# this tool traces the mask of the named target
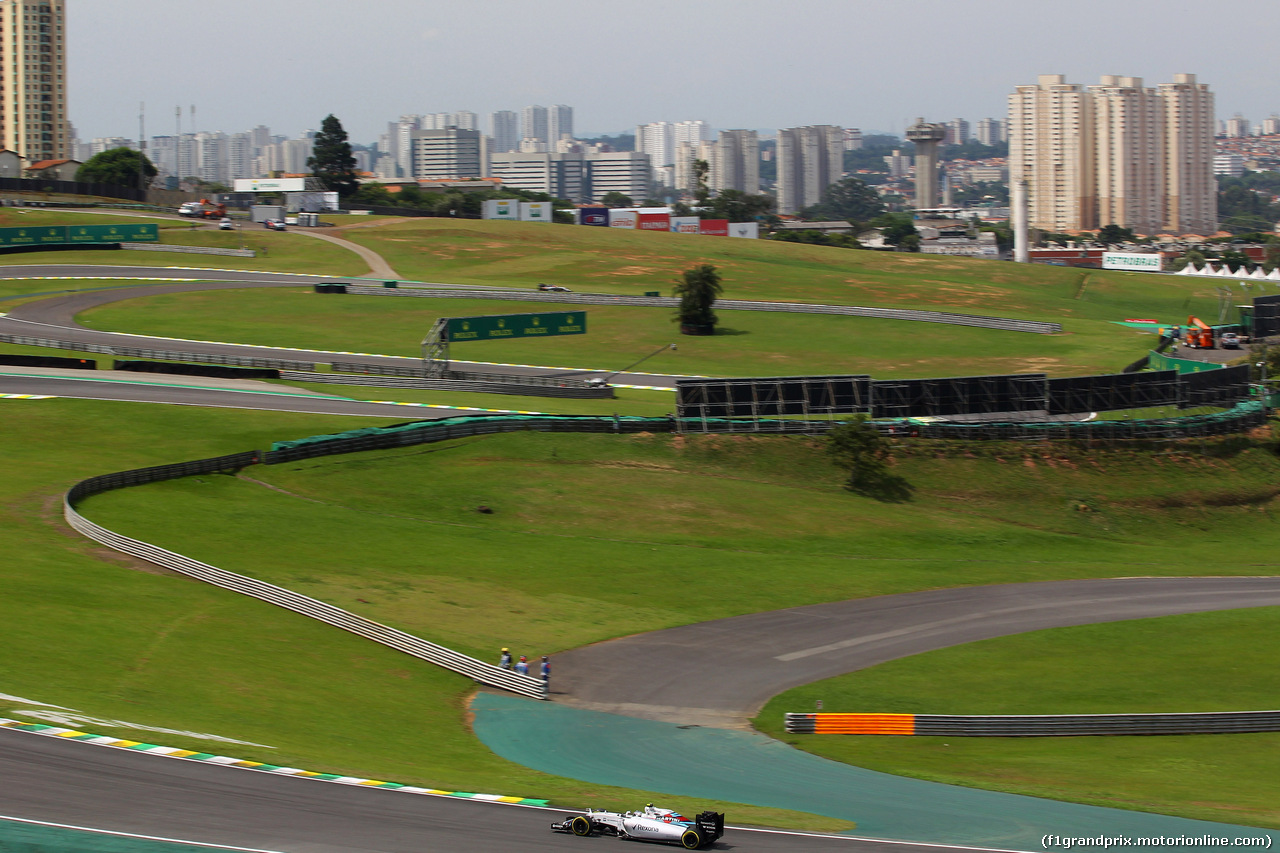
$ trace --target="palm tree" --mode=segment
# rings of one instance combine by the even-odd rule
[[[673,294],[681,299],[677,312],[677,319],[681,325],[681,333],[693,335],[713,335],[717,319],[711,308],[723,290],[719,274],[714,266],[707,264],[701,264],[685,271],[682,278],[675,286]]]

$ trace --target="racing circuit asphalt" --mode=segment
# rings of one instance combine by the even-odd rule
[[[1250,578],[1135,578],[952,589],[827,604],[733,618],[615,640],[556,656],[557,699],[573,706],[737,728],[769,697],[786,688],[915,653],[984,638],[1044,628],[1201,611],[1280,604],[1280,577]],[[0,729],[0,815],[197,841],[300,853],[444,850],[480,851],[585,849],[606,839],[582,840],[551,834],[546,827],[563,813],[351,787],[142,754]],[[195,344],[83,330],[72,323],[75,311],[136,295],[195,289],[295,286],[316,282],[316,277],[160,269],[28,266],[8,269],[9,274],[218,278],[222,281],[84,292],[18,307],[0,322],[0,332],[58,337],[73,329],[75,337],[157,348],[197,349]],[[257,396],[249,407],[318,412],[313,406],[345,406],[350,414],[389,414],[399,420],[430,416],[429,411],[290,394],[260,394],[165,384],[127,383],[152,402],[216,405]],[[965,849],[835,837],[730,831],[716,849],[809,851]],[[123,383],[0,376],[0,389],[37,394],[75,382],[84,393]],[[252,348],[203,343],[197,351],[256,355]],[[627,678],[636,660],[645,660],[648,674],[672,673],[679,677]],[[280,349],[261,349],[262,357],[281,357]]]

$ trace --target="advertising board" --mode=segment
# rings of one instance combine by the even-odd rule
[[[25,246],[71,244],[101,244],[127,242],[159,242],[158,226],[154,224],[121,224],[109,225],[43,226],[38,227],[0,228],[0,246]]]
[[[551,202],[521,202],[519,208],[519,217],[521,221],[544,222],[553,222],[553,206]]]
[[[639,215],[637,211],[631,210],[622,210],[614,209],[609,211],[609,227],[618,228],[635,229],[637,225]]]
[[[1162,255],[1154,253],[1133,253],[1103,252],[1102,257],[1102,269],[1150,272],[1162,271]]]
[[[608,227],[609,223],[609,208],[603,207],[585,207],[578,210],[578,224],[599,227]]]
[[[755,221],[748,223],[731,223],[728,227],[728,236],[740,238],[758,239],[759,235],[759,225]]]
[[[670,218],[670,228],[671,232],[700,234],[700,219],[694,216],[682,217],[673,217]]]
[[[670,215],[665,213],[639,213],[638,217],[637,230],[669,232],[671,230],[670,219]]]
[[[274,179],[234,179],[234,192],[302,192],[306,190],[306,178],[276,178]]]
[[[515,199],[492,199],[483,201],[482,218],[486,220],[518,220],[520,215],[519,201]]]
[[[704,235],[717,236],[728,236],[729,221],[722,219],[715,220],[709,219],[703,219],[700,223],[700,233]]]
[[[446,328],[449,342],[454,343],[469,341],[585,334],[586,330],[586,313],[574,311],[465,317],[448,319]]]

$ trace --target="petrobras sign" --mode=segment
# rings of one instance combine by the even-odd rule
[[[604,227],[609,227],[609,208],[603,207],[585,207],[579,209],[577,213],[578,217],[578,224],[591,226]]]
[[[696,234],[700,233],[700,219],[697,217],[670,217],[670,228],[671,232]]]
[[[730,223],[728,227],[728,236],[742,238],[758,239],[759,235],[759,225],[754,221],[749,223]]]
[[[639,215],[637,211],[632,210],[612,209],[609,213],[609,227],[618,228],[635,229],[637,226]]]
[[[1163,259],[1161,255],[1156,253],[1131,253],[1103,252],[1102,257],[1102,269],[1150,272],[1161,271]]]
[[[729,230],[729,224],[728,220],[720,219],[716,220],[710,219],[703,219],[700,223],[700,233],[704,235],[717,236],[728,236]]]
[[[553,206],[551,202],[521,202],[519,206],[519,219],[522,221],[553,222]]]
[[[482,218],[488,220],[518,220],[520,216],[520,202],[516,199],[490,199],[483,202]]]
[[[637,230],[669,232],[671,228],[670,223],[670,215],[666,213],[638,213]]]
[[[235,179],[234,184],[234,192],[302,192],[306,190],[306,183],[305,178],[279,178],[275,179]]]

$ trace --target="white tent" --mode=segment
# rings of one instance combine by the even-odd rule
[[[1280,267],[1275,268],[1269,273],[1265,276],[1269,280],[1280,280]]]
[[[1252,279],[1266,279],[1266,272],[1265,274],[1260,266],[1258,266],[1252,271],[1249,276]]]
[[[1189,263],[1175,274],[1179,275],[1198,275],[1200,272],[1193,263]]]

